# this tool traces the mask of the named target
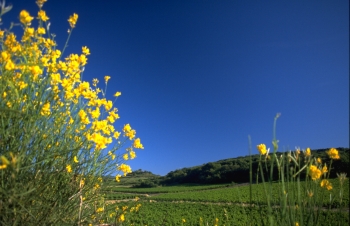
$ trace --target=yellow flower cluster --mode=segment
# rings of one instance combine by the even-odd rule
[[[132,172],[132,171],[129,165],[127,165],[123,163],[124,164],[121,164],[118,168],[118,170],[122,171],[124,174],[125,177],[127,174]]]
[[[125,136],[129,138],[131,140],[135,137],[136,131],[132,129],[130,125],[128,124],[126,124],[123,129],[124,135]]]
[[[264,144],[260,144],[256,146],[258,147],[257,148],[259,152],[261,155],[265,155],[267,152],[266,145]]]
[[[70,24],[71,28],[74,28],[76,24],[78,19],[78,15],[74,13],[68,20],[69,24]]]
[[[112,143],[112,139],[108,136],[112,133],[117,140],[120,134],[114,128],[112,124],[119,118],[116,107],[111,111],[113,105],[112,101],[98,98],[99,89],[92,90],[88,82],[80,81],[80,76],[83,67],[87,62],[87,56],[91,53],[85,45],[82,49],[82,55],[72,54],[65,58],[66,61],[57,61],[61,55],[61,51],[52,48],[56,45],[53,40],[40,36],[45,33],[45,29],[41,26],[36,33],[34,29],[27,26],[33,18],[27,11],[23,10],[20,14],[20,20],[26,26],[22,41],[30,41],[32,45],[21,45],[16,39],[15,35],[11,33],[5,34],[4,48],[1,52],[0,63],[5,64],[5,69],[11,72],[13,82],[17,85],[18,89],[25,92],[29,82],[39,83],[39,79],[50,79],[51,88],[54,95],[54,103],[42,103],[40,114],[46,116],[50,115],[52,108],[56,108],[63,107],[65,102],[67,107],[78,103],[81,97],[87,101],[89,109],[80,109],[79,114],[81,124],[88,125],[92,123],[93,133],[86,133],[88,140],[94,142],[98,150],[106,148],[108,144]],[[34,57],[27,63],[33,65],[28,67],[22,63],[15,64],[13,58],[26,54]],[[131,140],[135,138],[136,131],[132,129],[130,125],[126,124],[123,129],[124,135]],[[44,21],[48,20],[45,11],[40,10],[37,19]],[[105,120],[98,120],[101,114],[101,106],[109,114]],[[78,16],[79,15],[75,14],[68,19],[72,27],[75,26]],[[134,141],[134,148],[143,148],[139,138]],[[67,109],[66,116],[70,117],[70,122],[72,122],[69,109]],[[14,103],[8,101],[7,106],[12,107]],[[22,104],[22,111],[29,110]],[[7,97],[7,92],[3,90],[3,97]],[[110,76],[105,76],[106,83],[110,78]],[[121,95],[118,91],[116,96]]]
[[[28,114],[37,114],[54,122],[53,126],[67,125],[67,130],[74,128],[75,134],[69,137],[79,144],[84,144],[83,148],[87,150],[100,151],[107,148],[114,140],[117,145],[124,143],[120,141],[122,134],[125,140],[131,140],[131,146],[123,159],[134,159],[137,153],[131,148],[144,149],[140,139],[136,137],[136,131],[128,124],[124,125],[121,132],[116,130],[113,124],[119,119],[118,109],[113,107],[113,101],[105,99],[105,94],[97,87],[98,79],[93,79],[92,84],[81,80],[81,76],[87,63],[90,52],[89,47],[83,46],[81,54],[70,54],[64,58],[55,41],[51,36],[44,37],[47,32],[47,27],[42,26],[50,19],[42,8],[46,0],[36,0],[39,10],[35,18],[39,21],[38,28],[31,27],[31,23],[34,19],[27,10],[20,11],[19,19],[24,29],[20,42],[13,32],[6,30],[0,30],[0,63],[3,69],[0,78],[0,83],[5,84],[0,90],[1,104],[5,107]],[[74,172],[75,163],[80,163],[75,152],[65,166],[68,173]],[[75,13],[67,19],[72,30],[75,27],[79,16]],[[116,169],[122,171],[124,175],[131,172],[131,167],[123,163]],[[107,153],[111,160],[118,159],[114,150]],[[106,84],[112,78],[106,74],[104,78]],[[56,145],[52,143],[47,145],[47,149]],[[116,92],[114,96],[119,97],[122,92]],[[5,168],[7,164],[3,163],[0,167]],[[118,175],[115,180],[121,180]],[[61,132],[57,130],[57,135]]]
[[[67,165],[66,168],[67,172],[70,173],[72,172],[72,166],[71,165]]]
[[[323,179],[321,182],[320,186],[323,187],[324,187],[328,190],[332,190],[332,188],[333,188],[331,183],[326,179]]]
[[[315,165],[311,165],[309,169],[309,175],[310,175],[312,180],[316,180],[320,178],[322,174],[321,170],[316,166]]]
[[[327,151],[328,156],[332,159],[336,159],[334,160],[340,159],[340,157],[338,153],[338,150],[334,148],[332,148]]]
[[[118,174],[118,176],[117,174],[115,178],[117,182],[120,182],[121,175]]]
[[[19,19],[20,17],[20,22],[25,25],[29,25],[34,18],[30,16],[30,15],[26,10],[22,10],[20,13]]]
[[[315,165],[310,165],[309,170],[309,174],[312,180],[314,180],[314,181],[319,179],[323,176],[322,175],[326,178],[326,175],[328,171],[327,165],[325,164],[322,168],[322,160],[319,158],[317,158],[315,162],[317,164]],[[340,157],[338,153],[338,150],[334,148],[331,148],[326,152],[331,159],[340,159]],[[321,183],[320,181],[320,186],[323,187],[324,187],[328,190],[330,190],[333,188],[332,185],[327,179],[322,179]]]
[[[118,219],[118,222],[124,222],[125,221],[125,217],[124,214],[121,214]]]
[[[310,157],[311,156],[311,152],[310,148],[307,148],[304,153],[305,157]]]

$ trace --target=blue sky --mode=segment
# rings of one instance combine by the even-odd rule
[[[129,163],[134,170],[141,168],[163,176],[173,170],[228,158],[248,155],[248,135],[252,136],[253,152],[257,153],[255,146],[260,143],[265,143],[271,148],[273,118],[279,111],[281,115],[277,124],[277,138],[280,142],[281,151],[297,146],[314,149],[336,147],[349,147],[349,1],[344,0],[324,1],[233,1],[229,0],[215,1],[206,0],[146,1],[133,0],[123,1],[50,0],[43,6],[51,20],[51,31],[57,35],[58,48],[62,48],[67,37],[68,17],[74,13],[79,15],[78,23],[72,34],[66,54],[81,53],[81,46],[89,46],[91,54],[84,75],[84,80],[89,81],[97,77],[101,82],[106,74],[112,77],[108,86],[108,94],[111,98],[116,91],[121,91],[122,95],[116,103],[121,119],[115,123],[115,128],[121,128],[126,123],[130,123],[140,137],[145,149],[137,152],[137,158]],[[13,10],[3,17],[3,21],[17,21],[20,10],[27,9],[32,15],[36,15],[37,8],[34,0],[12,0]]]

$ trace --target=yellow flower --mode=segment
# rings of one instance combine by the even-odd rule
[[[103,207],[99,207],[96,211],[98,213],[99,213],[104,211],[104,208]]]
[[[36,2],[39,8],[42,8],[44,3],[48,0],[37,0]]]
[[[5,61],[9,58],[10,55],[9,54],[7,51],[2,51],[1,54],[2,59]]]
[[[184,223],[187,221],[183,218],[182,221]]]
[[[120,182],[121,175],[118,174],[118,176],[117,174],[115,178],[117,182]]]
[[[131,130],[127,132],[126,131],[125,136],[129,137],[130,141],[131,140],[135,137],[136,131],[135,130]]]
[[[116,97],[120,96],[121,94],[121,92],[117,92],[113,95]]]
[[[128,154],[127,153],[123,155],[123,159],[126,160],[128,160]]]
[[[124,222],[125,221],[125,217],[124,214],[121,214],[118,219],[119,222]]]
[[[38,17],[37,18],[45,22],[46,21],[50,19],[48,18],[45,11],[41,10],[38,12]]]
[[[29,37],[33,37],[34,33],[34,28],[28,28],[28,26],[25,30],[25,35]]]
[[[100,109],[97,107],[94,111],[90,111],[92,112],[90,113],[92,118],[96,119],[99,118],[100,114]]]
[[[328,180],[324,179],[323,179],[320,184],[321,187],[326,187],[327,190],[331,190],[332,189],[332,185],[331,184]]]
[[[111,77],[109,76],[104,76],[104,77],[106,84]]]
[[[321,158],[317,158],[317,163],[321,164],[322,162]]]
[[[11,71],[9,70],[14,70],[15,69],[15,65],[12,61],[11,59],[8,59],[5,66],[5,69]]]
[[[124,164],[121,164],[118,168],[118,170],[122,171],[124,174],[125,177],[127,175],[127,173],[131,173],[132,171],[129,165],[127,165],[123,163]]]
[[[307,148],[304,154],[305,154],[305,157],[307,157],[311,156],[311,152],[310,148]]]
[[[130,124],[126,124],[125,126],[124,124],[123,132],[125,132],[125,133],[130,131],[131,129],[131,128]]]
[[[28,84],[22,81],[21,81],[17,83],[19,84],[18,85],[20,89],[21,90],[27,87],[28,85]]]
[[[95,78],[96,79],[91,80],[93,81],[93,86],[95,86],[96,88],[98,81],[99,83],[99,80]]]
[[[86,113],[83,109],[81,109],[78,114],[80,117],[81,121],[85,124],[89,124],[90,122],[88,117]]]
[[[330,148],[328,152],[326,152],[331,159],[340,159],[340,157],[338,153],[338,150],[334,148]]]
[[[82,47],[82,52],[86,55],[90,55],[90,50],[85,46]]]
[[[67,165],[66,168],[67,172],[70,173],[72,172],[72,168],[71,165]]]
[[[143,149],[144,148],[142,144],[141,143],[140,138],[138,138],[134,140],[133,147],[136,148]]]
[[[7,165],[6,164],[2,164],[1,166],[0,164],[0,170],[7,168]]]
[[[76,24],[78,17],[78,16],[75,12],[73,15],[69,17],[68,21],[72,29],[73,28],[74,28]]]
[[[134,151],[130,151],[130,158],[133,159],[136,157],[136,153]]]
[[[45,28],[39,27],[37,30],[38,34],[45,34],[46,33]]]
[[[109,116],[113,117],[114,121],[115,120],[120,118],[118,114],[117,112],[116,114],[117,110],[115,107],[114,110],[109,112]]]
[[[43,73],[42,69],[38,66],[36,64],[35,66],[31,66],[30,68],[31,72],[33,75],[33,79],[36,80],[39,75]]]
[[[40,113],[41,115],[46,116],[50,115],[50,103],[45,103],[42,108],[41,112]]]
[[[113,137],[116,139],[118,139],[120,135],[120,132],[116,131],[115,133],[114,131]]]
[[[100,188],[100,185],[99,184],[95,184],[94,187],[95,191],[96,190]]]
[[[29,13],[25,10],[22,10],[20,13],[20,22],[24,24],[30,24],[33,19],[33,17],[31,17]]]
[[[109,100],[110,101],[106,101],[104,104],[106,111],[109,111],[113,106],[113,102]]]
[[[259,144],[261,145],[257,145],[257,148],[261,155],[265,155],[267,153],[266,146],[265,144]]]
[[[322,173],[321,172],[315,165],[311,165],[309,169],[309,175],[311,176],[312,180],[316,180],[319,179]]]
[[[135,137],[136,131],[131,129],[131,126],[129,124],[125,124],[127,125],[124,125],[123,131],[125,136],[129,137],[130,141],[131,140]]]
[[[299,226],[299,223],[297,222],[296,221],[295,226]]]
[[[77,156],[74,156],[74,162],[77,163],[79,162]]]
[[[325,164],[322,169],[322,172],[323,174],[328,172],[327,166]]]

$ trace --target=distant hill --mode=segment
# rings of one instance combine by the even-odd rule
[[[152,173],[153,172],[142,170],[143,169],[139,169],[131,173],[127,174],[127,176],[121,178],[119,183],[117,184],[118,186],[137,187],[141,185],[144,187],[153,187],[157,185],[150,183],[156,179],[157,183],[160,176]],[[111,184],[115,185],[115,178],[113,177],[107,177],[108,184],[111,185]],[[144,184],[146,181],[146,185]]]
[[[170,184],[193,183],[206,184],[229,183],[233,182],[238,183],[244,183],[249,182],[250,156],[244,156],[246,157],[241,157],[226,159],[214,162],[210,162],[202,165],[188,168],[185,168],[169,172],[166,176],[162,178],[161,184]],[[348,175],[350,174],[349,167],[349,148],[337,148],[342,159],[333,161],[332,169],[330,177],[336,177],[336,173],[344,172]],[[321,158],[323,163],[326,163],[329,167],[330,160],[325,152],[329,149],[319,149],[317,150],[312,150],[312,155],[316,158]],[[253,181],[255,179],[260,155],[256,154],[251,156],[253,173]],[[283,153],[280,151],[277,156]],[[304,157],[302,153],[300,157]],[[278,172],[276,168],[274,172]]]

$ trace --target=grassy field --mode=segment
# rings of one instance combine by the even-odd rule
[[[120,209],[129,205],[129,209],[139,203],[141,204],[139,211],[133,214],[125,213],[126,225],[208,225],[239,225],[266,225],[267,221],[266,216],[262,215],[266,210],[264,198],[262,193],[263,189],[261,184],[252,185],[252,200],[253,206],[250,208],[249,185],[245,184],[205,185],[199,186],[193,185],[171,186],[152,188],[137,188],[115,187],[111,188],[112,184],[108,182],[108,190],[106,190],[106,199],[109,199],[112,204],[109,208],[113,210],[117,207]],[[334,225],[349,225],[349,182],[347,179],[345,183],[344,199],[341,205],[339,205],[339,200],[335,200],[333,204],[329,205],[327,197],[324,200],[324,209],[330,208],[334,211],[325,211],[321,210],[320,218],[322,222],[334,222]],[[337,179],[330,180],[335,188],[337,185]],[[273,184],[273,188],[278,186],[277,184]],[[323,224],[328,226],[328,223]],[[137,201],[132,200],[137,199]]]

